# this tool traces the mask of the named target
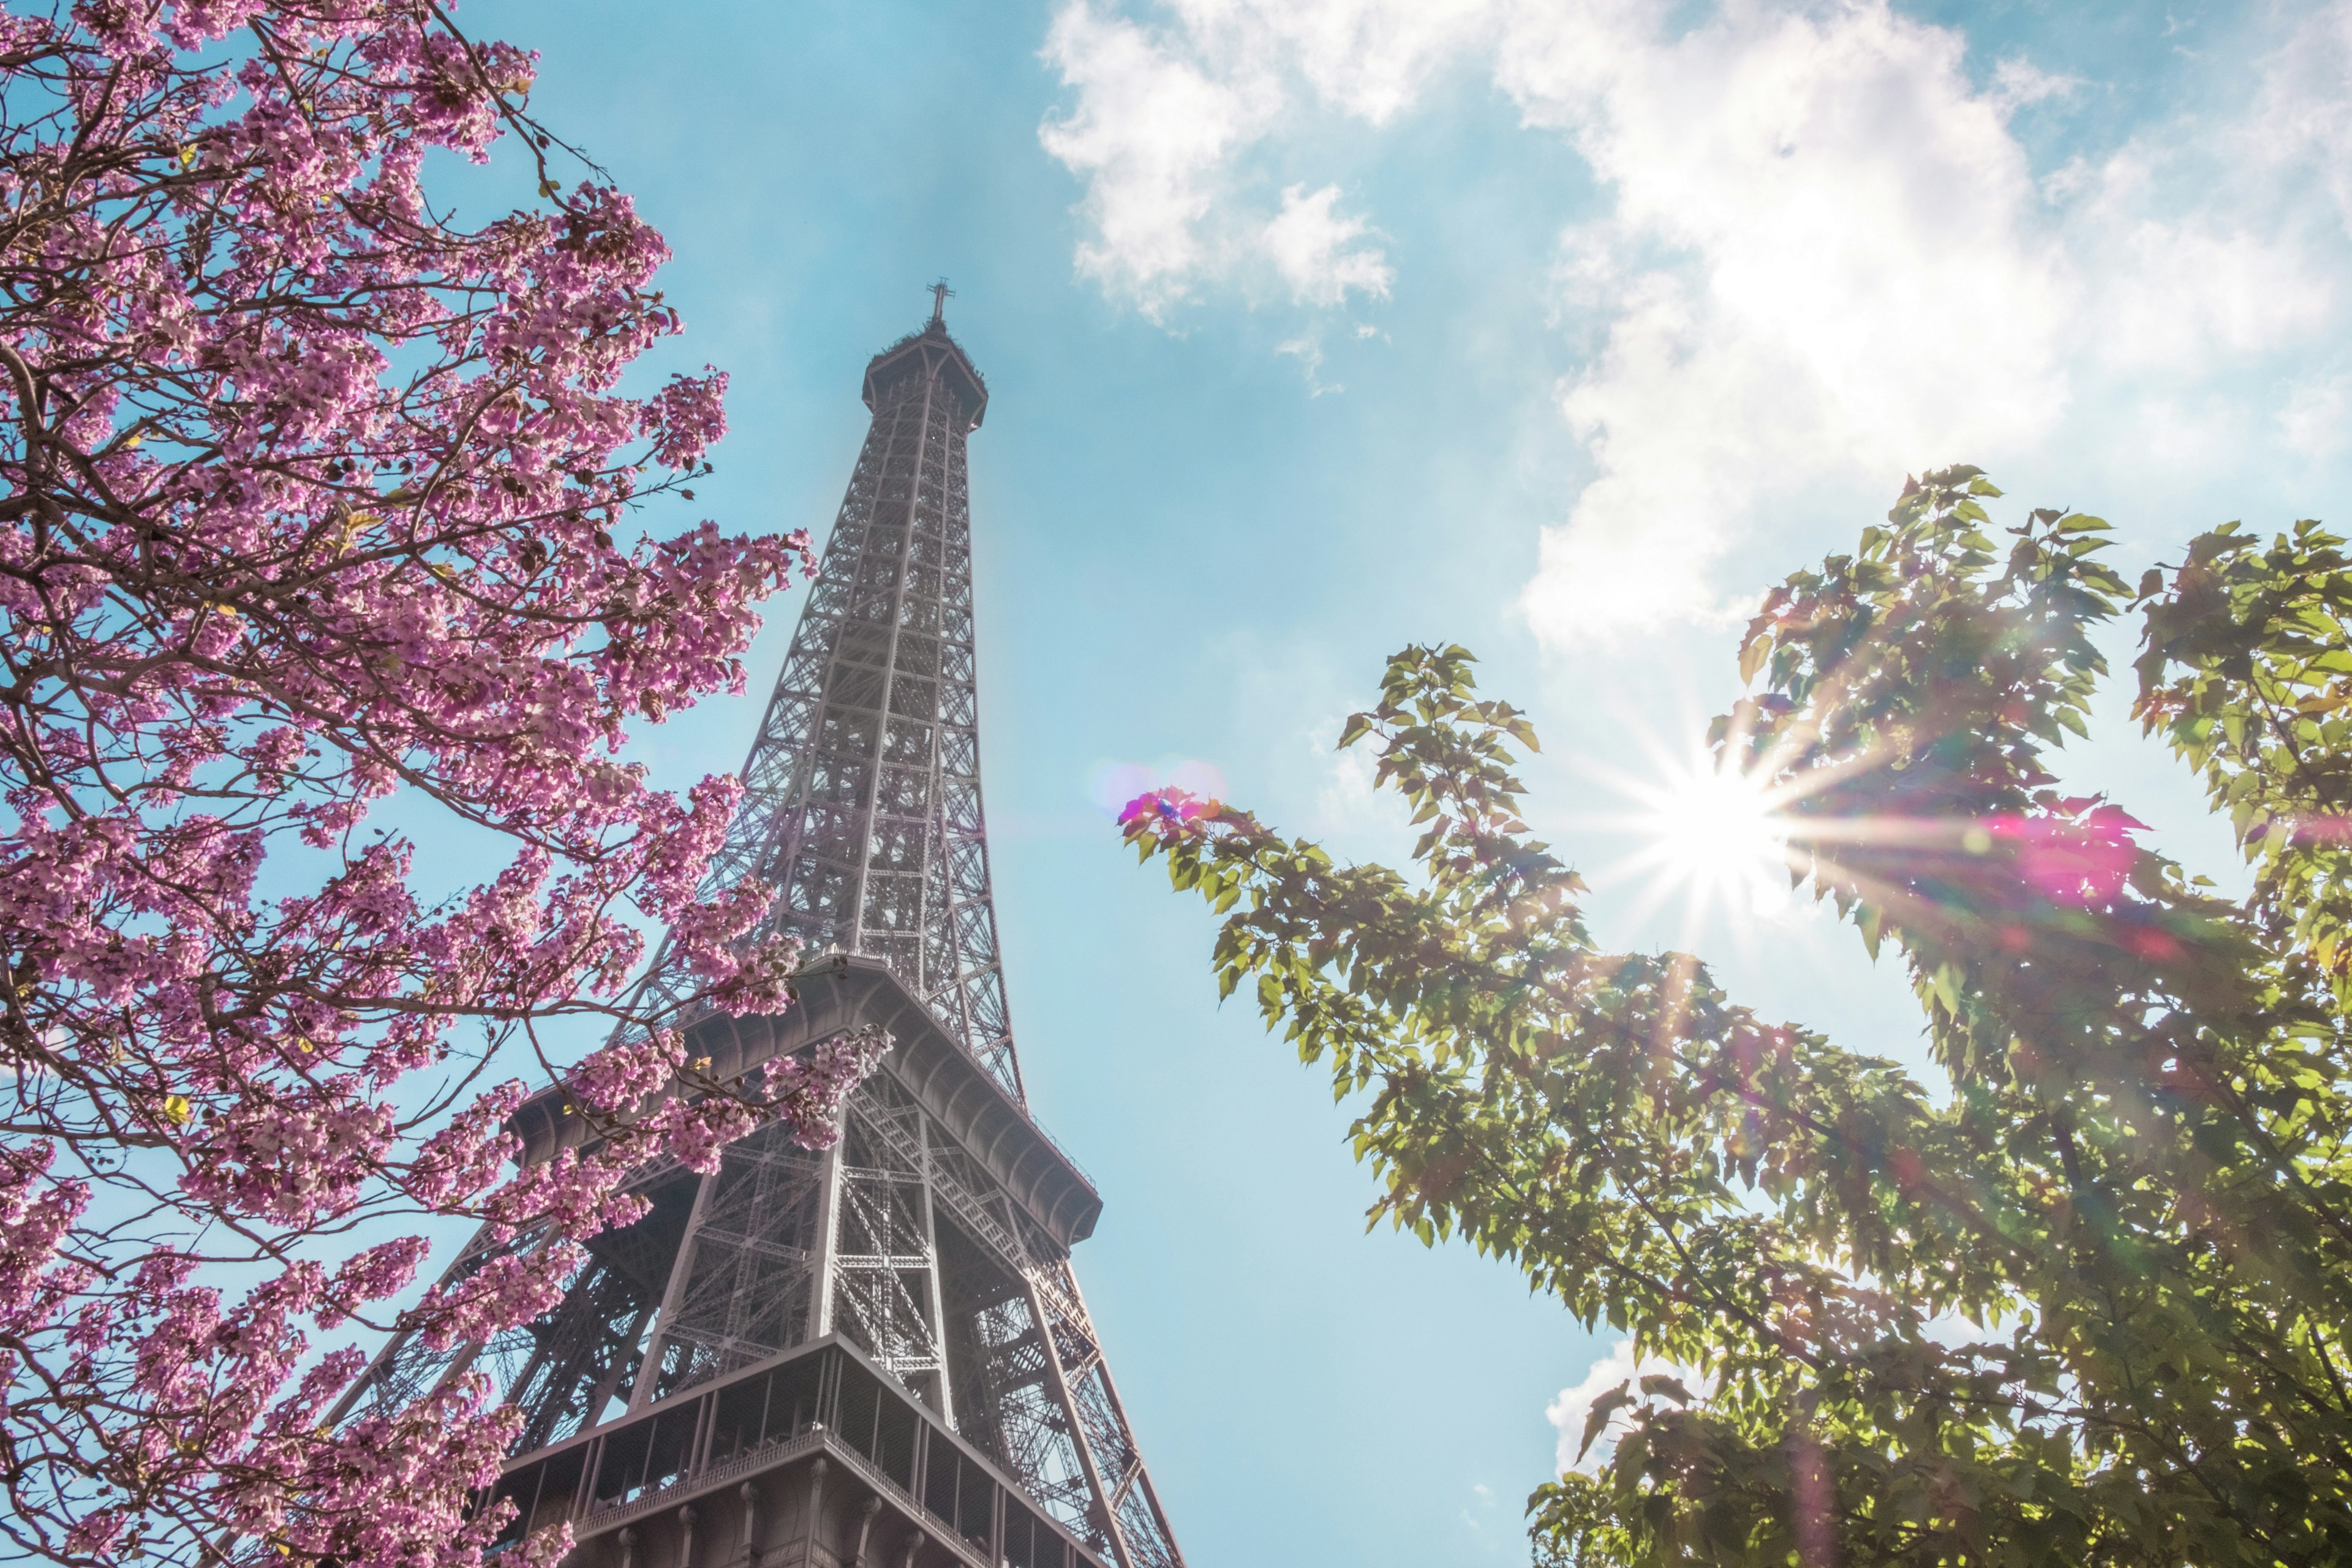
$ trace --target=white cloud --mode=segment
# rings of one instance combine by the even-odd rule
[[[1170,27],[1150,28],[1083,0],[1072,0],[1055,19],[1042,53],[1078,97],[1068,115],[1048,118],[1039,132],[1044,148],[1086,184],[1081,207],[1092,232],[1077,247],[1078,270],[1159,321],[1204,283],[1271,270],[1300,303],[1335,307],[1351,291],[1384,297],[1393,274],[1379,247],[1358,243],[1369,233],[1367,220],[1337,214],[1338,186],[1286,189],[1278,213],[1247,216],[1251,196],[1233,176],[1236,158],[1267,135],[1301,96],[1379,125],[1412,103],[1433,74],[1478,36],[1492,8],[1487,0],[1171,0]]]
[[[2248,153],[2257,163],[2305,165],[2315,170],[2331,191],[2341,218],[2352,222],[2352,0],[2337,0],[2305,16],[2285,44],[2263,63],[2256,110],[2248,131],[2255,144]]]
[[[1200,227],[1212,208],[1216,174],[1234,146],[1259,134],[1276,104],[1268,83],[1247,71],[1211,75],[1151,33],[1124,19],[1102,16],[1081,0],[1056,16],[1043,53],[1080,96],[1069,116],[1046,121],[1039,132],[1045,150],[1087,181],[1084,209],[1095,234],[1077,247],[1077,268],[1156,318],[1187,294],[1195,278],[1213,264]]]
[[[2352,431],[2347,431],[2347,419],[2352,419],[2352,381],[2342,375],[2316,377],[2293,385],[2275,418],[2283,444],[2291,451],[2308,458],[2323,458],[2344,448]]]
[[[1412,105],[1432,75],[1488,29],[1495,6],[1486,0],[1173,0],[1172,5],[1201,50],[1218,58],[1284,59],[1293,66],[1318,100],[1375,125],[1383,124]]]
[[[1263,247],[1298,301],[1327,306],[1341,304],[1349,289],[1385,298],[1393,275],[1382,251],[1376,246],[1360,244],[1369,230],[1364,218],[1339,216],[1334,209],[1340,193],[1337,185],[1327,185],[1310,194],[1296,184],[1283,191],[1281,212],[1263,229]]]
[[[1046,145],[1087,183],[1080,268],[1154,314],[1213,282],[1284,288],[1294,305],[1323,310],[1390,293],[1396,272],[1367,215],[1345,209],[1338,185],[1302,180],[1265,210],[1265,168],[1315,108],[1376,126],[1401,122],[1449,63],[1475,64],[1517,104],[1530,132],[1567,138],[1601,186],[1603,212],[1566,227],[1550,284],[1559,315],[1591,351],[1557,390],[1558,411],[1588,468],[1545,533],[1521,608],[1547,643],[1618,637],[1670,622],[1732,619],[1715,569],[1735,542],[1807,500],[1892,492],[1903,473],[1958,460],[2001,469],[2095,424],[2149,441],[2172,420],[2206,426],[2152,456],[2169,466],[2222,460],[2242,422],[2211,420],[2213,378],[2266,365],[2275,381],[2310,369],[2274,363],[2341,333],[2344,234],[2352,216],[2352,0],[2336,0],[2288,25],[2286,45],[2260,61],[2244,106],[2152,122],[2118,147],[2038,175],[2010,124],[2020,107],[2079,95],[2085,83],[2011,56],[1974,79],[1963,34],[1904,16],[1886,0],[1725,0],[1695,26],[1638,0],[1169,0],[1154,33],[1073,0],[1046,51],[1081,93],[1071,117],[1045,127]],[[2284,448],[2311,451],[2332,416],[2323,388],[2290,396],[2272,432]],[[1311,332],[1285,341],[1317,387]]]
[[[1177,0],[1174,27],[1156,30],[1076,0],[1055,16],[1042,54],[1077,95],[1075,108],[1040,126],[1043,147],[1086,183],[1081,207],[1092,233],[1077,246],[1077,269],[1159,321],[1201,284],[1269,266],[1299,303],[1336,307],[1352,291],[1384,297],[1393,274],[1363,218],[1338,214],[1339,187],[1286,189],[1279,212],[1254,222],[1234,210],[1233,160],[1272,129],[1286,102],[1280,61],[1287,62],[1326,101],[1378,124],[1409,101],[1485,5],[1445,0]]]
[[[2105,367],[2126,371],[2165,370],[2189,376],[2221,359],[2258,354],[2288,345],[2322,328],[2336,310],[2334,283],[2293,240],[2194,218],[2174,221],[2128,217],[2113,204],[2100,203],[2089,216],[2115,219],[2097,235],[2102,330],[2093,347]]]
[[[2023,222],[2038,196],[1999,109],[1968,82],[1957,37],[1867,5],[1814,16],[1739,6],[1711,26],[1669,39],[1630,31],[1602,48],[1527,49],[1507,79],[1533,119],[1565,128],[1617,197],[1610,222],[1572,235],[1563,251],[1571,297],[1608,322],[1600,354],[1562,391],[1561,408],[1596,469],[1562,524],[1549,530],[1522,606],[1547,641],[1606,638],[1672,619],[1728,618],[1746,610],[1713,596],[1709,568],[1758,506],[1829,479],[1895,476],[1948,460],[1984,461],[2042,426],[2067,400],[2067,381],[2053,342],[2074,292],[2061,253]]]

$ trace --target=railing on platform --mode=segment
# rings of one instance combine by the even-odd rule
[[[1108,1568],[1101,1556],[1069,1533],[1002,1470],[947,1428],[936,1415],[851,1344],[830,1336],[711,1383],[700,1384],[512,1464],[484,1500],[509,1499],[517,1508],[501,1542],[568,1518],[582,1542],[690,1500],[829,1450],[941,1542],[985,1568]]]

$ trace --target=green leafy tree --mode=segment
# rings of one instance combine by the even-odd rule
[[[1973,468],[1909,484],[1885,527],[1770,592],[1740,651],[1751,691],[1713,730],[1720,762],[1757,782],[1790,835],[1792,874],[1909,969],[1943,1086],[1740,1005],[1691,956],[1608,952],[1580,913],[1583,884],[1521,822],[1514,755],[1537,739],[1518,710],[1475,695],[1465,649],[1411,647],[1391,661],[1377,705],[1348,724],[1423,826],[1412,873],[1345,864],[1231,807],[1164,791],[1129,808],[1128,837],[1224,916],[1213,960],[1223,994],[1249,985],[1266,1018],[1364,1102],[1353,1143],[1382,1184],[1373,1212],[1432,1242],[1458,1234],[1661,1367],[1596,1401],[1585,1436],[1617,1441],[1529,1500],[1536,1554],[1548,1563],[2305,1564],[2352,1559],[2352,1192],[2347,1192],[2347,1017],[2352,981],[2352,557],[2314,523],[2269,542],[2227,526],[2133,588],[2100,562],[2105,522],[2042,510],[2003,536],[1979,504],[1999,492]],[[2252,896],[2229,902],[2146,844],[2119,805],[2060,795],[2048,763],[2107,672],[2094,634],[2126,612],[2142,620],[2137,717],[2200,773],[2255,868]]]

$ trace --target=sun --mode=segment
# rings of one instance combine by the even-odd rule
[[[1788,896],[1789,825],[1767,781],[1703,756],[1669,770],[1665,777],[1640,791],[1642,809],[1634,825],[1643,844],[1633,859],[1656,881],[1653,890],[1663,899],[1682,891],[1694,921],[1717,908],[1732,916],[1769,914],[1783,906]]]

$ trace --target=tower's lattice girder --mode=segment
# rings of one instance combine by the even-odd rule
[[[772,1124],[729,1145],[708,1177],[671,1164],[634,1180],[651,1205],[642,1220],[596,1238],[561,1301],[540,1320],[482,1343],[435,1349],[410,1334],[387,1346],[347,1407],[406,1403],[467,1370],[486,1373],[524,1416],[509,1475],[535,1477],[518,1530],[545,1521],[547,1475],[585,1462],[610,1467],[624,1435],[679,1468],[663,1486],[688,1487],[695,1462],[652,1411],[699,1406],[693,1393],[793,1361],[794,1348],[837,1338],[946,1423],[955,1438],[1014,1480],[1029,1506],[996,1506],[997,1551],[1045,1563],[1046,1518],[1076,1546],[1122,1568],[1182,1568],[1068,1260],[1069,1222],[1001,1181],[1006,1126],[1064,1165],[1067,1161],[1030,1121],[1004,997],[979,780],[966,440],[987,404],[984,385],[939,318],[874,360],[866,381],[873,421],[743,776],[746,797],[708,884],[712,892],[753,877],[779,889],[767,926],[800,939],[804,961],[829,951],[878,963],[930,1022],[924,1033],[980,1068],[1003,1110],[985,1139],[941,1113],[934,1068],[918,1074],[898,1049],[849,1100],[838,1144],[816,1153]],[[592,1479],[574,1475],[569,1509],[583,1553],[636,1491],[601,1498]],[[447,1279],[543,1244],[530,1234],[494,1240],[485,1234],[461,1254]],[[907,1494],[931,1521],[904,1561],[940,1544],[937,1456]],[[646,984],[655,1001],[691,991],[664,957]],[[678,1568],[696,1568],[695,1524],[688,1508]],[[624,1527],[618,1564],[646,1568]],[[751,1482],[743,1483],[746,1550],[754,1528]]]
[[[707,887],[713,892],[751,877],[780,889],[769,925],[797,936],[810,953],[835,948],[885,960],[1018,1100],[1024,1097],[1004,994],[991,890],[979,772],[966,439],[985,404],[985,387],[943,329],[919,334],[880,357],[867,375],[873,419],[786,661],[742,773],[746,795],[728,845],[713,861]]]

